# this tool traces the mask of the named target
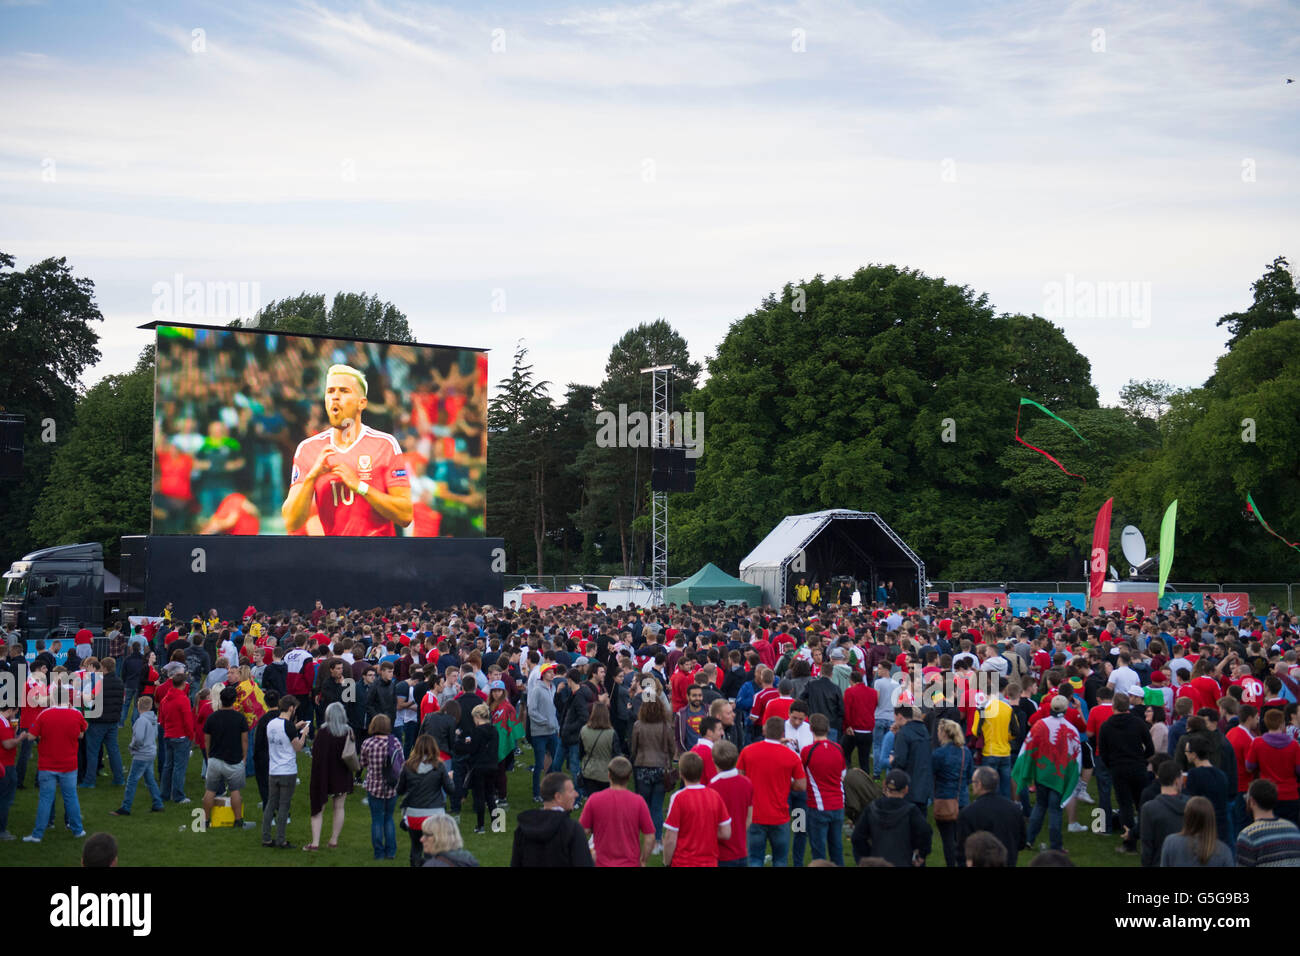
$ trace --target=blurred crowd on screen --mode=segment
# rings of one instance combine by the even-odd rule
[[[332,364],[348,364],[362,370],[367,377],[368,405],[361,417],[364,424],[397,437],[409,468],[416,517],[402,533],[421,536],[482,536],[485,525],[485,484],[487,361],[484,352],[228,331],[163,327],[159,330],[156,377],[153,533],[283,534],[280,508],[286,494],[295,449],[302,440],[328,428],[323,402],[326,369]]]

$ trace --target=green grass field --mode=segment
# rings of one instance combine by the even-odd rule
[[[251,801],[245,816],[258,826],[240,832],[226,827],[198,833],[192,828],[192,811],[201,809],[200,755],[195,750],[189,761],[185,794],[195,802],[181,806],[167,802],[164,813],[149,813],[149,795],[142,783],[137,791],[131,817],[117,818],[109,814],[121,803],[123,787],[113,787],[106,772],[98,778],[96,788],[78,790],[86,833],[111,832],[119,842],[119,866],[350,866],[401,867],[408,866],[409,836],[398,828],[398,855],[394,861],[375,861],[370,847],[370,810],[360,802],[364,792],[359,786],[347,800],[345,824],[337,850],[324,847],[330,833],[330,812],[326,809],[321,851],[263,849],[256,784],[251,779],[244,796]],[[516,814],[534,806],[531,797],[531,751],[525,742],[517,769],[509,773],[509,801],[505,831],[475,835],[472,800],[465,800],[460,821],[467,848],[484,866],[508,866]],[[55,823],[38,846],[17,841],[0,843],[0,860],[4,866],[74,866],[79,863],[82,840],[75,839],[63,825],[61,798],[55,797]],[[1065,847],[1079,866],[1138,866],[1137,856],[1116,854],[1117,837],[1090,833],[1065,833]],[[305,755],[299,757],[300,783],[293,798],[288,840],[300,847],[310,839],[307,784],[311,759]],[[26,789],[17,792],[8,829],[19,838],[31,832],[36,812],[35,754],[27,772]],[[928,866],[943,866],[941,843],[936,830]],[[1094,806],[1080,805],[1079,822],[1088,824]],[[1021,853],[1018,863],[1024,865],[1038,852],[1027,850]],[[129,738],[129,727],[119,734],[124,755]],[[845,856],[851,857],[845,829]],[[660,857],[653,857],[651,866],[661,866]],[[1045,826],[1038,842],[1047,842]]]

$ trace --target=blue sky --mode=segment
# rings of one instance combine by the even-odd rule
[[[95,283],[105,318],[99,375],[127,369],[150,336],[135,327],[155,317],[157,282],[255,282],[261,302],[303,291],[372,291],[404,308],[420,341],[492,347],[495,380],[522,338],[542,379],[599,383],[610,346],[630,326],[664,316],[685,335],[697,360],[712,354],[730,324],[786,283],[882,261],[916,268],[988,294],[997,311],[1048,314],[1051,288],[1098,289],[1101,297],[1051,316],[1090,359],[1104,401],[1134,376],[1194,386],[1208,375],[1227,338],[1214,319],[1249,304],[1249,285],[1279,253],[1297,261],[1299,88],[1300,6],[1273,0],[1201,2],[786,3],[673,0],[623,4],[529,3],[447,6],[403,2],[215,3],[0,3],[0,78],[7,95],[0,135],[0,247],[25,264],[60,255]],[[1106,306],[1105,284],[1135,291],[1132,309]]]

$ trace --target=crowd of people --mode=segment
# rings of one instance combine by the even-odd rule
[[[1149,618],[1130,606],[1092,613],[1050,605],[1016,617],[1006,608],[916,608],[901,604],[614,608],[324,608],[270,614],[251,607],[231,622],[212,611],[184,623],[172,613],[110,634],[108,656],[56,663],[43,651],[28,668],[18,647],[4,665],[27,680],[25,707],[0,711],[0,840],[35,748],[39,792],[33,843],[53,827],[56,791],[74,835],[85,833],[76,790],[105,784],[124,789],[117,816],[130,816],[142,781],[154,812],[195,799],[185,791],[191,749],[200,750],[204,822],[252,828],[244,808],[259,804],[263,847],[285,850],[301,755],[310,754],[307,853],[337,847],[354,793],[369,810],[374,858],[396,860],[398,827],[407,831],[411,866],[475,866],[459,827],[500,832],[512,769],[528,773],[534,807],[515,814],[511,865],[701,866],[874,865],[1016,866],[1023,850],[1033,866],[1072,865],[1063,834],[1117,834],[1117,852],[1139,854],[1143,866],[1300,866],[1300,665],[1293,621],[1279,609],[1230,621],[1214,610],[1174,609]],[[117,733],[130,725],[129,764],[120,753]]]

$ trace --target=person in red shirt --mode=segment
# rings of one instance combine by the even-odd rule
[[[1089,740],[1095,750],[1101,726],[1113,713],[1113,706],[1114,688],[1107,686],[1097,688],[1097,704],[1090,709],[1085,729]]]
[[[426,717],[441,710],[437,699],[445,687],[445,673],[434,670],[430,672],[434,675],[428,684],[428,688],[419,705],[419,721],[421,727]]]
[[[1065,719],[1082,735],[1087,732],[1087,726],[1073,700],[1074,690],[1067,682],[1061,684],[1054,693],[1048,693],[1044,695],[1038,709],[1030,718],[1028,722],[1031,727],[1040,720],[1052,715],[1050,707],[1053,698],[1058,695],[1064,697],[1070,705],[1064,714],[1058,715]]]
[[[1242,689],[1241,703],[1259,706],[1265,699],[1266,689],[1264,683],[1257,678],[1253,676],[1248,666],[1241,664],[1236,667],[1236,676],[1229,682],[1229,686],[1236,685]]]
[[[671,700],[671,707],[674,713],[684,709],[687,704],[687,692],[694,683],[693,676],[694,662],[690,657],[682,656],[679,660],[670,680]]]
[[[829,721],[825,714],[816,713],[808,720],[814,736],[814,743],[803,749],[799,756],[807,774],[807,827],[813,860],[826,859],[829,847],[829,859],[837,866],[843,866],[843,838],[844,804],[843,779],[847,769],[845,756],[839,745],[829,740]]]
[[[225,497],[201,530],[201,534],[258,535],[260,528],[260,511],[244,494],[233,492]]]
[[[665,866],[717,867],[721,845],[731,839],[732,821],[724,800],[716,791],[708,789],[700,781],[705,766],[697,753],[687,751],[679,760],[678,767],[684,786],[672,795],[664,822],[663,857]]]
[[[740,751],[734,744],[726,740],[721,740],[714,746],[712,754],[718,771],[708,784],[709,789],[714,790],[722,797],[732,821],[732,835],[720,846],[718,866],[723,867],[748,867],[748,831],[752,822],[754,790],[753,783],[736,769]]]
[[[751,641],[751,646],[759,655],[760,660],[765,667],[774,668],[776,664],[777,656],[772,645],[765,637],[760,635]]]
[[[631,789],[632,764],[626,757],[618,756],[609,761],[610,788],[592,794],[583,806],[579,822],[594,844],[594,862],[597,867],[644,867],[649,860],[655,841],[655,831],[646,801]]]
[[[783,721],[789,718],[790,709],[794,699],[791,692],[794,686],[789,678],[783,678],[778,686],[778,694],[767,702],[763,712],[764,726],[767,720],[777,716]]]
[[[770,667],[760,666],[757,670],[754,678],[757,689],[750,711],[751,730],[756,737],[764,725],[765,711],[767,705],[779,696],[777,690],[773,687],[774,673]]]
[[[414,537],[439,537],[443,515],[421,500],[416,499],[413,504],[413,518],[410,535]],[[408,451],[407,456],[409,462],[410,455]]]
[[[791,790],[804,791],[808,788],[806,776],[800,757],[781,742],[785,734],[785,717],[769,716],[763,726],[764,739],[746,747],[741,751],[737,767],[754,785],[753,823],[749,829],[749,862],[751,867],[763,867],[767,848],[770,842],[774,868],[787,866],[791,834],[790,827],[789,799]]]
[[[218,687],[214,685],[209,691],[199,695],[194,710],[195,717],[192,738],[192,744],[200,749],[202,759],[201,774],[206,780],[208,756],[206,745],[206,738],[203,728],[207,720],[220,707]],[[239,683],[237,677],[232,679],[232,683]]]
[[[154,532],[159,533],[179,533],[192,530],[190,523],[190,515],[195,503],[191,482],[195,467],[195,461],[193,457],[180,451],[169,441],[164,441],[158,453],[157,470],[158,477],[154,498]]]
[[[706,786],[717,772],[712,750],[716,743],[723,739],[723,729],[721,721],[712,715],[701,718],[699,725],[699,739],[689,752],[695,753],[700,756],[704,766],[701,779]]]
[[[17,749],[23,741],[16,733],[15,723],[20,708],[12,706],[0,707],[0,841],[8,841],[16,838],[7,832],[10,807],[16,794],[17,777],[15,770]]]
[[[876,711],[878,700],[878,692],[864,681],[863,674],[856,670],[851,671],[849,688],[844,692],[844,715],[843,720],[844,734],[842,741],[846,765],[851,763],[853,752],[857,748],[860,768],[869,773]]]
[[[291,485],[281,510],[288,533],[300,531],[314,513],[319,518],[324,534],[336,536],[396,536],[396,526],[409,527],[413,516],[409,473],[399,444],[393,436],[361,424],[361,414],[367,406],[368,384],[361,371],[346,365],[332,365],[327,373],[324,400],[330,428],[300,442],[292,462]]]
[[[1213,669],[1208,660],[1198,660],[1194,668],[1194,677],[1189,683],[1190,691],[1196,701],[1198,711],[1202,708],[1217,709],[1217,702],[1223,692],[1223,688],[1215,677],[1211,676]]]
[[[1258,731],[1260,721],[1259,710],[1251,705],[1243,705],[1239,712],[1239,722],[1227,732],[1226,737],[1233,749],[1237,764],[1237,781],[1239,794],[1244,794],[1248,791],[1250,783],[1254,781],[1254,776],[1247,768],[1247,756]],[[1244,798],[1238,809],[1244,809]]]
[[[1250,743],[1244,765],[1248,771],[1274,783],[1278,791],[1278,800],[1275,810],[1276,816],[1300,825],[1300,745],[1285,729],[1285,715],[1275,709],[1264,716],[1265,733]]]
[[[24,735],[27,739],[38,742],[38,771],[39,799],[34,828],[31,834],[23,838],[25,842],[40,843],[52,819],[56,789],[62,794],[65,818],[75,837],[85,837],[77,791],[78,759],[78,743],[89,727],[82,713],[70,706],[70,689],[62,684],[50,688],[50,705],[42,711]]]
[[[184,795],[184,784],[188,761],[195,731],[194,714],[186,688],[186,677],[184,673],[177,673],[159,688],[160,708],[160,723],[164,747],[163,776],[159,783],[165,799],[169,798],[180,805],[192,802]]]
[[[19,730],[30,730],[35,721],[48,703],[48,667],[44,661],[37,659],[29,667],[19,719]],[[24,759],[20,756],[19,763],[21,768],[25,770]],[[24,751],[30,751],[30,739],[24,747]],[[23,783],[24,773],[20,772],[18,783]]]

